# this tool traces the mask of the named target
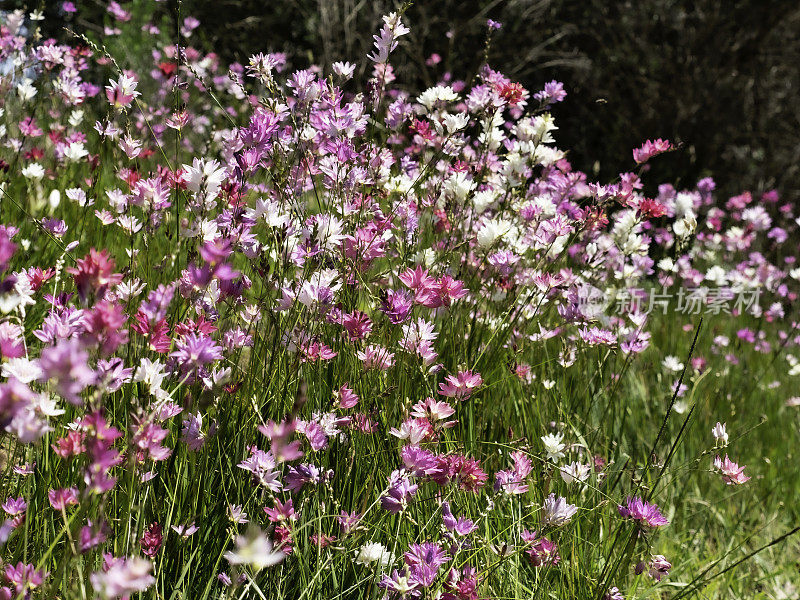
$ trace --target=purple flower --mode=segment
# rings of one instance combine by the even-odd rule
[[[27,590],[41,586],[44,581],[49,575],[49,573],[36,569],[34,565],[18,562],[16,567],[9,564],[5,569],[5,575],[9,582],[14,585],[17,597]]]
[[[379,586],[389,592],[393,592],[404,598],[416,598],[421,595],[421,591],[419,590],[420,584],[416,579],[409,571],[409,569],[405,569],[402,574],[398,570],[394,570],[390,576],[384,574]]]
[[[451,511],[449,503],[445,501],[446,502],[442,502],[442,517],[445,528],[449,531],[455,533],[460,536],[465,536],[474,531],[477,527],[472,520],[461,517],[456,518]]]
[[[662,514],[657,505],[648,503],[637,497],[627,497],[625,505],[618,505],[619,514],[625,519],[630,519],[639,522],[640,525],[654,528],[667,525],[669,522]]]
[[[8,498],[0,507],[10,516],[18,516],[25,513],[27,508],[27,504],[23,498],[19,497],[20,498]]]
[[[280,473],[275,469],[276,462],[271,451],[264,451],[252,446],[250,457],[238,464],[238,467],[250,472],[257,483],[274,492],[280,491],[283,487],[280,481]]]
[[[202,432],[202,416],[199,412],[195,415],[190,414],[187,419],[182,422],[182,427],[181,440],[186,443],[188,448],[192,451],[197,451],[201,449],[206,440],[205,436]]]
[[[522,532],[522,539],[531,546],[526,551],[530,561],[536,567],[544,565],[557,565],[560,561],[557,545],[545,536],[538,536],[536,531],[531,533],[526,530]]]
[[[183,337],[177,344],[177,350],[171,354],[185,370],[191,371],[222,358],[222,349],[213,339],[190,333]]]
[[[55,380],[56,391],[71,404],[80,405],[84,402],[79,395],[86,387],[96,382],[96,374],[88,365],[88,354],[80,342],[74,338],[66,340],[60,340],[56,346],[47,348],[42,351],[39,362],[40,367],[43,373],[42,380],[46,381],[51,379]]]
[[[554,80],[545,84],[544,89],[538,92],[534,93],[533,97],[544,104],[550,104],[563,101],[567,94],[563,87],[563,83]]]
[[[403,511],[407,507],[409,498],[415,495],[419,486],[411,482],[410,477],[405,471],[399,470],[394,470],[389,477],[388,488],[386,492],[380,499],[381,506],[390,513],[398,513]]]
[[[647,563],[643,562],[639,562],[635,567],[634,571],[638,575],[646,571],[649,576],[659,582],[665,575],[667,575],[672,566],[665,556],[661,555],[653,555]]]

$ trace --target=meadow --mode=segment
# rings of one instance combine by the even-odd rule
[[[800,328],[795,320],[800,274],[796,202],[773,189],[720,198],[710,176],[683,190],[657,178],[659,156],[683,148],[659,138],[631,150],[630,169],[611,181],[596,181],[571,166],[569,149],[558,146],[559,129],[581,127],[558,119],[558,106],[570,91],[554,80],[531,91],[485,64],[474,76],[444,72],[435,87],[411,93],[393,71],[392,56],[412,26],[400,13],[387,14],[369,56],[295,70],[281,53],[256,54],[243,66],[191,45],[198,20],[183,16],[180,48],[168,32],[111,1],[105,38],[70,29],[59,41],[38,36],[39,14],[16,11],[0,15],[0,598],[332,599],[792,599],[800,595],[800,476],[796,453],[800,439]],[[486,47],[502,23],[486,23]]]

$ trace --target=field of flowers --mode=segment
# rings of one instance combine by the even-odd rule
[[[530,91],[487,65],[469,80],[448,75],[423,93],[408,93],[392,70],[392,53],[413,25],[390,13],[364,60],[291,71],[283,54],[258,54],[243,67],[191,47],[196,19],[183,18],[180,48],[147,23],[153,46],[136,50],[149,66],[135,69],[121,49],[132,15],[112,1],[109,47],[73,30],[57,41],[38,36],[38,14],[7,11],[0,20],[0,598],[312,599],[407,598],[454,600],[498,599],[797,598],[800,593],[800,473],[798,469],[800,342],[795,306],[800,285],[800,226],[794,203],[771,191],[720,198],[710,177],[685,190],[657,180],[659,153],[682,151],[663,139],[644,141],[617,180],[596,182],[574,169],[558,141],[557,110],[568,91],[556,80]],[[501,23],[487,23],[487,45]]]

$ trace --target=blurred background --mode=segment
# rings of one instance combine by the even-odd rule
[[[713,175],[721,192],[733,195],[747,189],[758,193],[776,187],[786,200],[797,201],[800,185],[800,2],[793,0],[419,0],[407,8],[405,20],[413,31],[392,58],[403,87],[422,91],[450,72],[453,79],[470,79],[485,58],[487,18],[503,23],[488,47],[489,64],[534,92],[552,78],[563,81],[569,94],[566,101],[555,108],[558,146],[570,149],[570,159],[576,167],[602,180],[609,180],[632,166],[631,149],[649,138],[663,137],[682,145],[680,151],[658,158],[656,178],[679,186],[692,184],[705,175]],[[176,32],[186,16],[198,18],[200,25],[184,43],[246,65],[249,55],[263,51],[286,51],[291,69],[346,59],[363,67],[382,15],[398,8],[400,3],[387,0],[122,0],[118,2],[144,23],[154,17],[164,33]],[[102,37],[104,25],[113,25],[106,0],[72,0],[78,10],[74,15],[63,13],[61,0],[4,0],[4,8],[41,8],[45,15],[44,29],[55,38],[65,36],[64,25]],[[142,32],[142,40],[126,48],[131,54],[147,48],[149,33]],[[436,53],[442,59],[436,64],[429,58]]]

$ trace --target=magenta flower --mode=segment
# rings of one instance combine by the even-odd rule
[[[522,540],[531,546],[525,550],[533,566],[537,567],[545,565],[557,565],[560,561],[557,545],[546,537],[538,535],[536,531],[532,532],[525,530],[521,533]]]
[[[619,514],[625,519],[630,519],[638,522],[641,526],[654,528],[668,525],[669,521],[663,516],[657,505],[648,503],[638,497],[627,497],[625,505],[618,505]]]
[[[9,582],[14,585],[15,591],[18,596],[24,593],[28,590],[34,589],[42,585],[44,581],[50,574],[42,570],[36,570],[35,565],[18,562],[16,566],[7,565],[5,569],[5,575]]]
[[[157,522],[153,522],[145,531],[140,541],[140,546],[145,555],[151,558],[155,557],[162,544],[163,538],[161,526]]]

